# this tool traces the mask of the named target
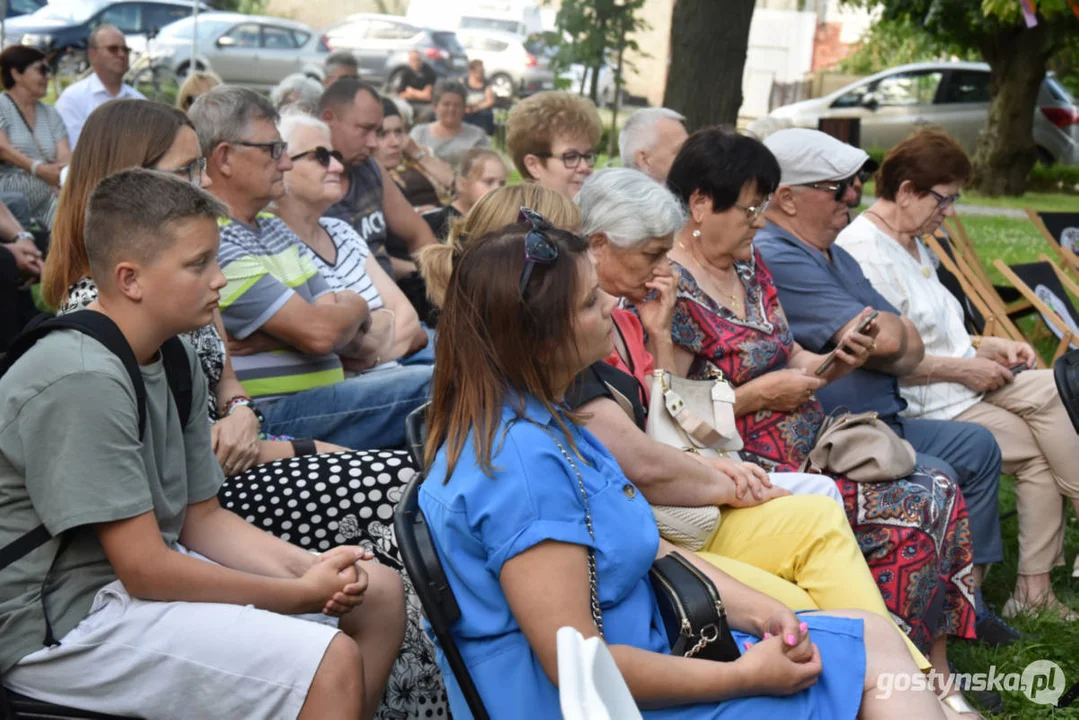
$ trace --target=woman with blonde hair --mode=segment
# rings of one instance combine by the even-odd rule
[[[426,284],[428,297],[434,305],[441,308],[452,269],[453,257],[469,239],[478,238],[494,230],[516,222],[522,207],[529,207],[543,215],[554,227],[575,231],[580,225],[580,214],[576,205],[566,196],[539,185],[528,183],[504,187],[489,193],[477,202],[465,217],[452,222],[445,244],[427,246],[420,251],[417,258],[417,264]]]
[[[200,70],[189,73],[181,85],[177,95],[176,107],[186,113],[198,97],[223,83],[222,79],[214,72]]]

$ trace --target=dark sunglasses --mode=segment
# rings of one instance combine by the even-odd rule
[[[27,70],[32,70],[38,73],[43,76],[47,76],[52,74],[52,68],[48,64],[44,63],[39,63],[30,66]]]
[[[527,222],[532,226],[525,238],[525,262],[520,282],[519,293],[522,298],[529,282],[533,269],[536,264],[550,265],[558,258],[559,253],[557,245],[547,238],[546,232],[552,228],[549,222],[540,214],[526,207],[521,207],[517,222]]]
[[[836,182],[824,182],[808,183],[804,186],[833,193],[834,201],[842,203],[849,187],[853,184],[854,177]]]
[[[273,160],[279,160],[282,156],[287,145],[284,141],[277,141],[260,143],[240,141],[233,144],[248,147],[257,148],[268,151]]]
[[[325,168],[328,168],[332,159],[343,165],[343,156],[341,152],[336,150],[330,150],[323,146],[319,146],[311,150],[291,156],[291,161],[296,161],[311,155],[313,155],[315,160]]]

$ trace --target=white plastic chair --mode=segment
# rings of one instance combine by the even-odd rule
[[[643,720],[641,715],[607,647],[599,637],[593,637],[586,640],[575,628],[567,626],[560,629],[557,634],[558,669],[561,711],[565,720]]]

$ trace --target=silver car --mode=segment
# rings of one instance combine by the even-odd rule
[[[207,12],[172,23],[164,28],[150,46],[149,55],[155,62],[167,65],[179,76],[183,77],[191,66],[192,44],[195,37],[195,68],[213,70],[227,83],[243,85],[258,89],[270,89],[291,73],[303,73],[321,81],[324,61],[329,51],[323,39],[315,30],[301,23],[274,17],[222,12]]]
[[[970,153],[975,149],[977,138],[987,120],[990,91],[990,67],[984,63],[913,63],[889,69],[863,79],[826,96],[777,108],[769,116],[793,121],[794,126],[816,128],[821,120],[858,118],[860,122],[860,145],[865,148],[891,148],[920,126],[937,126],[949,133]],[[1079,166],[1079,107],[1063,86],[1050,74],[1043,82],[1036,101],[1033,134],[1040,158],[1046,165],[1055,161]]]
[[[555,89],[555,76],[549,65],[549,59],[540,47],[529,44],[525,38],[514,33],[497,30],[479,29],[458,29],[457,38],[467,53],[470,60],[481,60],[484,64],[485,72],[493,92],[499,98],[523,97],[542,91]]]
[[[454,32],[418,27],[402,17],[385,15],[361,13],[349,16],[325,29],[326,42],[334,50],[349,50],[355,55],[360,66],[360,74],[364,80],[396,89],[408,67],[408,53],[416,49],[438,77],[460,77],[467,73],[468,58]]]

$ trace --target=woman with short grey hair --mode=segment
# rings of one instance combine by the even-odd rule
[[[284,78],[271,92],[271,100],[275,108],[280,112],[287,108],[299,110],[312,115],[317,111],[323,90],[323,86],[316,80],[302,73],[294,73]]]
[[[651,439],[646,433],[653,367],[674,371],[671,323],[677,285],[666,255],[687,219],[682,203],[668,189],[640,171],[614,167],[593,173],[584,183],[575,200],[580,205],[582,234],[588,238],[601,290],[623,299],[612,312],[614,349],[606,359],[591,366],[570,385],[565,401],[587,418],[586,427],[604,444],[628,477],[651,503],[691,507],[722,506],[722,522],[701,555],[726,573],[794,608],[835,609],[849,606],[888,618],[888,611],[846,519],[834,481],[825,476],[800,473],[767,473],[756,465],[731,458],[711,459],[685,452]],[[913,657],[923,669],[929,662],[908,642]],[[627,299],[636,307],[624,307]]]
[[[451,80],[441,80],[434,86],[433,97],[433,104],[436,120],[429,123],[419,124],[413,127],[410,136],[420,148],[420,155],[416,160],[422,160],[423,154],[430,153],[454,167],[458,165],[463,154],[470,149],[477,147],[490,147],[489,139],[483,130],[475,126],[463,123],[467,95],[467,91],[462,83]]]

